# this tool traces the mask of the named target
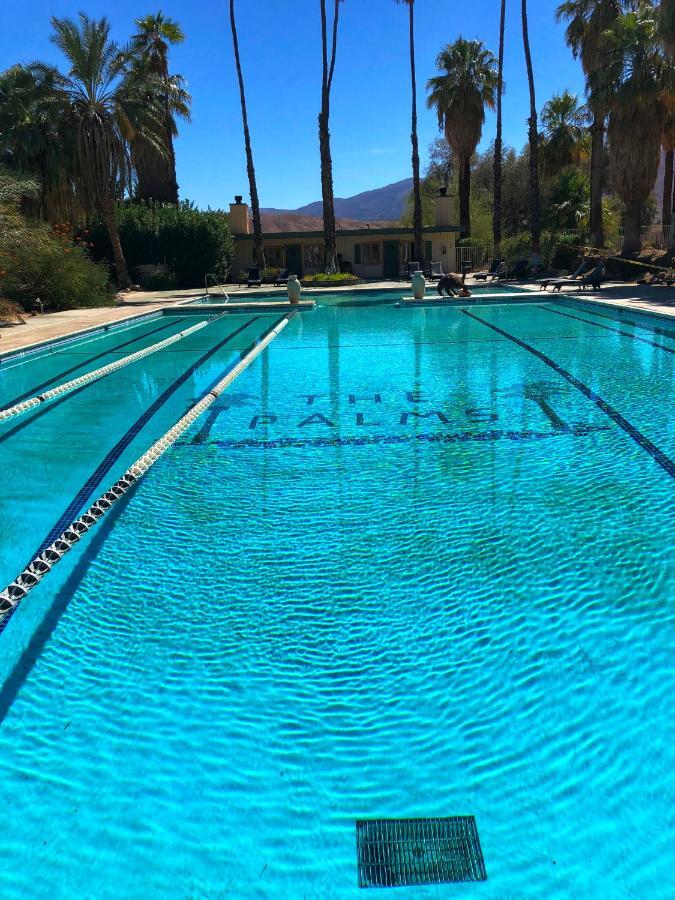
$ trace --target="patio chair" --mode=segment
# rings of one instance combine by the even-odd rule
[[[599,290],[605,277],[605,269],[603,263],[599,263],[589,272],[584,277],[577,279],[562,279],[551,282],[553,288],[559,292],[563,287],[570,287],[577,286],[580,292],[583,288],[590,287]]]
[[[253,266],[248,269],[247,287],[257,286],[261,286],[262,282],[260,266]]]
[[[442,262],[431,262],[429,269],[429,278],[433,281],[437,281],[441,279],[444,274],[442,264]]]
[[[509,269],[504,277],[509,280],[518,280],[524,278],[529,274],[530,264],[527,259],[520,259],[515,262],[512,268]]]
[[[556,277],[550,277],[539,282],[539,286],[546,290],[548,286],[560,281],[570,281],[579,279],[585,275],[597,265],[597,260],[589,257],[583,260],[576,270],[572,273],[564,278]]]
[[[492,264],[488,270],[481,272],[474,273],[473,276],[474,280],[479,280],[486,281],[489,279],[495,280],[502,276],[506,269],[506,265],[504,260],[500,258],[492,259]]]
[[[420,270],[420,265],[418,261],[408,261],[406,265],[407,276],[410,278],[415,272]]]
[[[280,286],[287,285],[289,278],[289,270],[286,268],[279,270],[275,278],[274,283],[275,286]]]

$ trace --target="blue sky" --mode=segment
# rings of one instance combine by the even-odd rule
[[[0,68],[38,58],[59,62],[59,52],[49,43],[49,16],[74,16],[81,7],[91,15],[109,15],[116,39],[124,41],[133,29],[133,18],[158,9],[181,22],[187,41],[172,52],[172,70],[185,75],[193,96],[193,121],[182,127],[176,147],[181,194],[204,206],[226,206],[236,192],[248,195],[238,94],[232,51],[227,0],[164,0],[160,3],[125,0],[33,0],[20,6],[17,0],[0,3]],[[236,0],[237,19],[261,205],[290,209],[321,198],[316,120],[320,101],[320,33],[319,0]],[[404,178],[410,174],[410,101],[407,10],[390,0],[346,0],[342,5],[338,58],[333,93],[331,125],[336,196],[347,196]],[[424,165],[427,145],[437,134],[436,117],[424,105],[424,84],[433,73],[439,48],[461,35],[482,40],[497,53],[499,0],[419,0],[415,3],[420,146]],[[553,21],[554,0],[529,0],[530,33],[539,107],[555,92],[566,88],[583,93],[581,69],[563,42],[563,29]],[[506,95],[504,99],[505,141],[519,147],[525,143],[528,101],[519,0],[508,0],[505,64]],[[483,146],[494,137],[494,116],[488,115],[483,134]]]

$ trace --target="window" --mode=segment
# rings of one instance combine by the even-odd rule
[[[381,243],[371,243],[355,244],[355,263],[365,265],[381,265]]]
[[[306,269],[319,269],[323,264],[323,248],[319,245],[303,245],[303,267]]]
[[[265,258],[267,267],[280,268],[284,268],[286,264],[285,259],[285,247],[281,246],[269,246],[265,245]]]

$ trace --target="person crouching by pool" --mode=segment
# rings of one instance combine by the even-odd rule
[[[450,273],[443,276],[439,281],[437,285],[437,291],[442,298],[445,290],[447,296],[471,297],[471,292],[465,287],[465,275],[460,275],[457,273]]]

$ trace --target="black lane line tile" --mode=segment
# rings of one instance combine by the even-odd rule
[[[119,440],[80,489],[49,533],[31,557],[33,559],[53,542],[77,517],[96,488],[101,484],[102,480],[142,428],[150,419],[185,382],[189,377],[221,348],[256,321],[260,317],[254,316],[215,345],[194,363],[166,389],[136,421]],[[0,635],[7,625],[13,614],[13,609],[0,622]]]
[[[50,545],[76,517],[78,513],[109,471],[132,441],[155,414],[187,380],[195,371],[205,363],[223,347],[253,323],[258,317],[254,317],[231,333],[215,345],[187,369],[170,385],[162,393],[132,425],[117,442],[86,481],[41,544],[34,557]]]
[[[155,329],[133,338],[92,356],[68,368],[17,396],[0,407],[0,410],[4,410],[35,395],[39,391],[52,385],[81,368],[104,357],[109,354],[115,352],[153,335],[173,325],[173,322],[168,322]]]
[[[627,325],[647,331],[651,331],[670,338],[675,339],[675,331],[660,327],[657,323],[658,320],[665,321],[665,319],[652,315],[648,311],[632,310],[616,307],[608,307],[615,309],[617,315],[615,316],[600,312],[595,309],[590,307],[583,310],[585,313],[625,325]],[[654,320],[654,324],[643,324],[620,317],[621,314],[630,315],[631,311],[638,315],[642,314],[648,318]],[[569,304],[563,304],[559,301],[550,301],[567,307]],[[575,298],[569,298],[574,302]]]
[[[669,353],[675,354],[675,349],[663,345],[659,343],[629,332],[588,319],[583,318],[561,310],[553,309],[539,304],[537,308],[554,314],[586,323],[598,328],[624,336],[636,341],[647,344]]]
[[[670,458],[634,426],[617,410],[585,384],[540,351],[506,331],[466,310],[461,310],[466,316],[489,328],[538,358],[581,392],[611,419],[637,444],[651,456],[654,460],[670,477],[675,478],[675,462]]]

